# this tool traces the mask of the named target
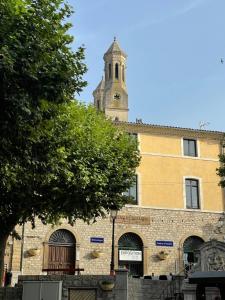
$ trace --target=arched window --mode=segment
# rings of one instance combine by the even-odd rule
[[[196,236],[190,236],[184,241],[183,245],[184,259],[184,263],[192,263],[196,261],[195,253],[194,252],[205,242],[200,237]]]
[[[111,64],[109,64],[108,67],[108,74],[109,78],[108,76],[109,80],[111,77]]]
[[[119,67],[117,62],[115,65],[115,78],[118,79],[119,77]]]
[[[122,80],[125,81],[125,66],[123,64],[122,69]]]
[[[132,275],[142,276],[143,274],[143,243],[141,238],[136,234],[131,232],[127,232],[121,236],[118,242],[119,256],[119,266],[121,267],[125,267],[129,270],[129,274]]]
[[[136,250],[142,250],[143,244],[142,240],[141,239],[137,234],[130,232],[123,234],[120,238],[118,243],[119,247],[119,248],[123,249]]]
[[[59,229],[52,233],[52,234],[49,239],[49,244],[64,244],[71,245],[75,244],[75,238],[71,232],[65,229]]]
[[[100,110],[100,100],[98,98],[96,104],[97,104],[96,107],[97,105],[97,110]]]

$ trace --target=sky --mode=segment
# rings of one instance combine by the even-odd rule
[[[73,26],[70,32],[75,38],[73,45],[74,50],[81,45],[85,46],[86,57],[85,61],[88,67],[88,71],[84,78],[88,81],[88,85],[80,95],[75,98],[88,103],[94,102],[92,93],[102,78],[104,66],[103,55],[112,43],[115,35],[121,47],[128,55],[126,71],[129,107],[129,121],[134,122],[137,118],[146,123],[198,129],[204,123],[203,129],[210,130],[225,131],[225,5],[225,0],[105,0],[67,0],[73,7],[75,12],[71,19]],[[224,60],[224,64],[220,63],[222,57]]]

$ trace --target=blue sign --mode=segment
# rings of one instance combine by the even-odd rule
[[[104,243],[104,238],[102,237],[91,237],[90,240],[91,243]]]
[[[173,247],[173,241],[156,241],[156,246],[162,246],[169,247]]]

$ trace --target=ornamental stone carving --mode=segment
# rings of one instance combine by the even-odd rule
[[[194,267],[194,271],[225,271],[225,243],[215,240],[211,240],[211,241],[204,243],[196,252],[196,257],[198,258],[198,262],[197,263]]]

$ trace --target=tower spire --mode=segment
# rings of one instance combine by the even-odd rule
[[[126,60],[127,56],[125,52],[121,48],[118,43],[115,36],[113,42],[104,55],[105,66],[104,70],[105,74],[105,78],[104,83],[101,81],[97,88],[93,93],[95,106],[105,112],[105,114],[114,120],[124,121],[128,121],[128,97],[126,85],[126,78],[125,74],[126,68]]]

